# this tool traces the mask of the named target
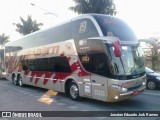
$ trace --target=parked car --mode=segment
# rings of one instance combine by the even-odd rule
[[[147,84],[147,88],[152,90],[158,88],[156,87],[160,87],[160,74],[158,73],[157,73],[151,69],[147,67],[145,67],[146,74]]]

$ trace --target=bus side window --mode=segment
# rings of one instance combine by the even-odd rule
[[[56,72],[60,72],[71,73],[71,69],[68,61],[66,57],[56,57],[54,58],[55,64],[55,70]]]
[[[29,70],[32,71],[36,70],[35,69],[35,66],[32,64],[29,65]]]
[[[92,37],[98,37],[99,35],[97,30],[95,26],[91,20],[89,19],[81,19],[79,20],[73,21],[72,32],[73,30],[73,39],[74,39],[78,40],[87,38]]]
[[[28,70],[28,67],[25,65],[24,64],[22,69],[24,70]]]
[[[96,53],[98,54],[93,54],[92,58],[93,57],[92,65],[93,63],[93,73],[99,74],[100,75],[107,76],[108,73],[107,69],[108,69],[107,65],[107,61],[105,60],[108,60],[104,57],[107,56],[103,53]]]
[[[23,69],[25,69],[29,68],[30,71],[34,71],[49,72],[62,72],[71,73],[71,69],[68,61],[66,57],[53,57],[49,58],[42,58],[31,60],[25,60],[28,61],[28,66],[25,67],[28,67]]]
[[[27,61],[22,60],[21,63],[23,71],[24,70],[28,70],[28,68],[26,62]]]

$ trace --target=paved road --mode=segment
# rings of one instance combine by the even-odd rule
[[[6,80],[0,80],[0,111],[156,111],[160,111],[160,90],[147,90],[142,94],[133,98],[132,99],[121,102],[115,103],[108,103],[95,100],[88,99],[84,99],[81,101],[76,102],[71,100],[63,94],[61,93],[57,93],[50,90],[43,89],[29,86],[21,87],[13,85],[13,84]],[[114,117],[97,117],[99,116],[91,118],[89,117],[82,118],[77,116],[76,120],[80,120],[78,119],[85,120],[113,120],[117,119],[120,120],[124,119],[127,120],[160,120],[160,116],[159,118],[155,117],[149,117],[151,118],[145,117]],[[59,118],[61,117],[57,117],[53,119],[62,120],[60,119],[74,120],[75,118],[71,117]],[[0,120],[18,120],[23,118],[0,118]],[[41,120],[51,119],[52,118],[37,118]],[[64,114],[65,113],[61,112],[60,114]],[[28,118],[24,118],[22,119],[26,119]]]

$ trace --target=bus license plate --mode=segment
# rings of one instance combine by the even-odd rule
[[[139,94],[139,92],[137,91],[133,91],[133,95],[135,96]]]

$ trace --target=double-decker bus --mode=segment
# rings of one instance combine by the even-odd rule
[[[71,99],[78,100],[82,97],[85,97],[102,101],[113,102],[119,101],[130,98],[143,92],[146,86],[144,64],[142,49],[139,47],[139,43],[134,33],[126,23],[116,17],[98,14],[85,14],[72,19],[62,24],[44,30],[40,30],[36,32],[14,41],[6,43],[5,48],[5,66],[6,78],[11,81],[16,85],[22,86],[25,84],[48,89],[51,89],[55,91],[62,92],[70,96]]]

